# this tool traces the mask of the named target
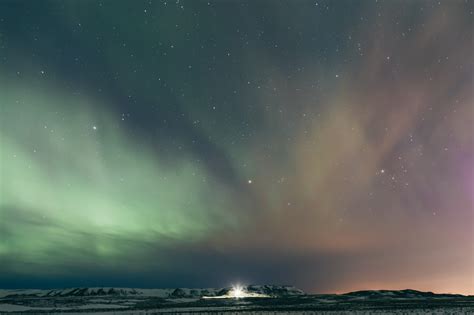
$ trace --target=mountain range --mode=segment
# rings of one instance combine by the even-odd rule
[[[90,288],[78,288],[56,289],[49,290],[45,289],[28,289],[6,290],[0,290],[0,298],[23,297],[82,297],[105,296],[129,296],[154,297],[170,299],[177,298],[199,298],[207,296],[214,297],[227,295],[232,289],[232,287],[220,288],[176,288],[154,289],[123,288],[103,287],[92,287]],[[305,295],[305,292],[292,286],[284,285],[249,285],[242,288],[247,292],[256,293],[273,297],[296,296]]]

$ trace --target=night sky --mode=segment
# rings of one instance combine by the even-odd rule
[[[246,284],[291,284],[310,292],[343,292],[362,289],[411,289],[474,294],[474,192],[473,1],[279,1],[275,0],[221,1],[26,1],[0,0],[0,288],[98,286],[155,287],[222,287],[238,282]]]

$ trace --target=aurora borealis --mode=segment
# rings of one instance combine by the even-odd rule
[[[343,292],[362,289],[411,289],[474,294],[474,192],[473,1],[266,1],[90,1],[54,1],[0,0],[0,287],[70,287],[74,286],[193,287],[225,286],[233,282],[291,284],[310,292]]]

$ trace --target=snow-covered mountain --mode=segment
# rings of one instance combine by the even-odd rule
[[[426,292],[409,289],[404,290],[369,290],[357,291],[344,294],[342,296],[354,298],[374,299],[391,298],[400,298],[398,299],[407,298],[411,299],[416,298],[432,298],[455,297],[460,297],[463,295],[455,294],[438,294],[431,292]]]
[[[283,285],[285,286],[269,285],[250,285],[245,288],[249,292],[258,293],[264,295],[279,297],[292,296],[301,296],[306,294],[305,292],[293,286]]]
[[[191,288],[146,289],[130,288],[96,287],[91,288],[76,288],[45,290],[35,289],[25,290],[21,289],[17,290],[0,290],[0,298],[7,297],[18,297],[22,296],[39,297],[80,297],[109,296],[124,296],[155,297],[171,299],[176,298],[200,298],[206,296],[210,297],[217,296],[223,296],[229,293],[232,288],[199,288],[195,289]],[[303,291],[291,286],[261,285],[249,285],[242,288],[248,292],[275,297],[294,296],[305,295]]]

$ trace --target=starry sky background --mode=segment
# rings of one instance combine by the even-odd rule
[[[413,289],[474,294],[473,135],[473,1],[175,1],[0,1],[0,286],[7,288],[30,287],[115,286],[150,287],[220,287],[236,283],[291,284],[310,292],[343,292],[362,289]]]

